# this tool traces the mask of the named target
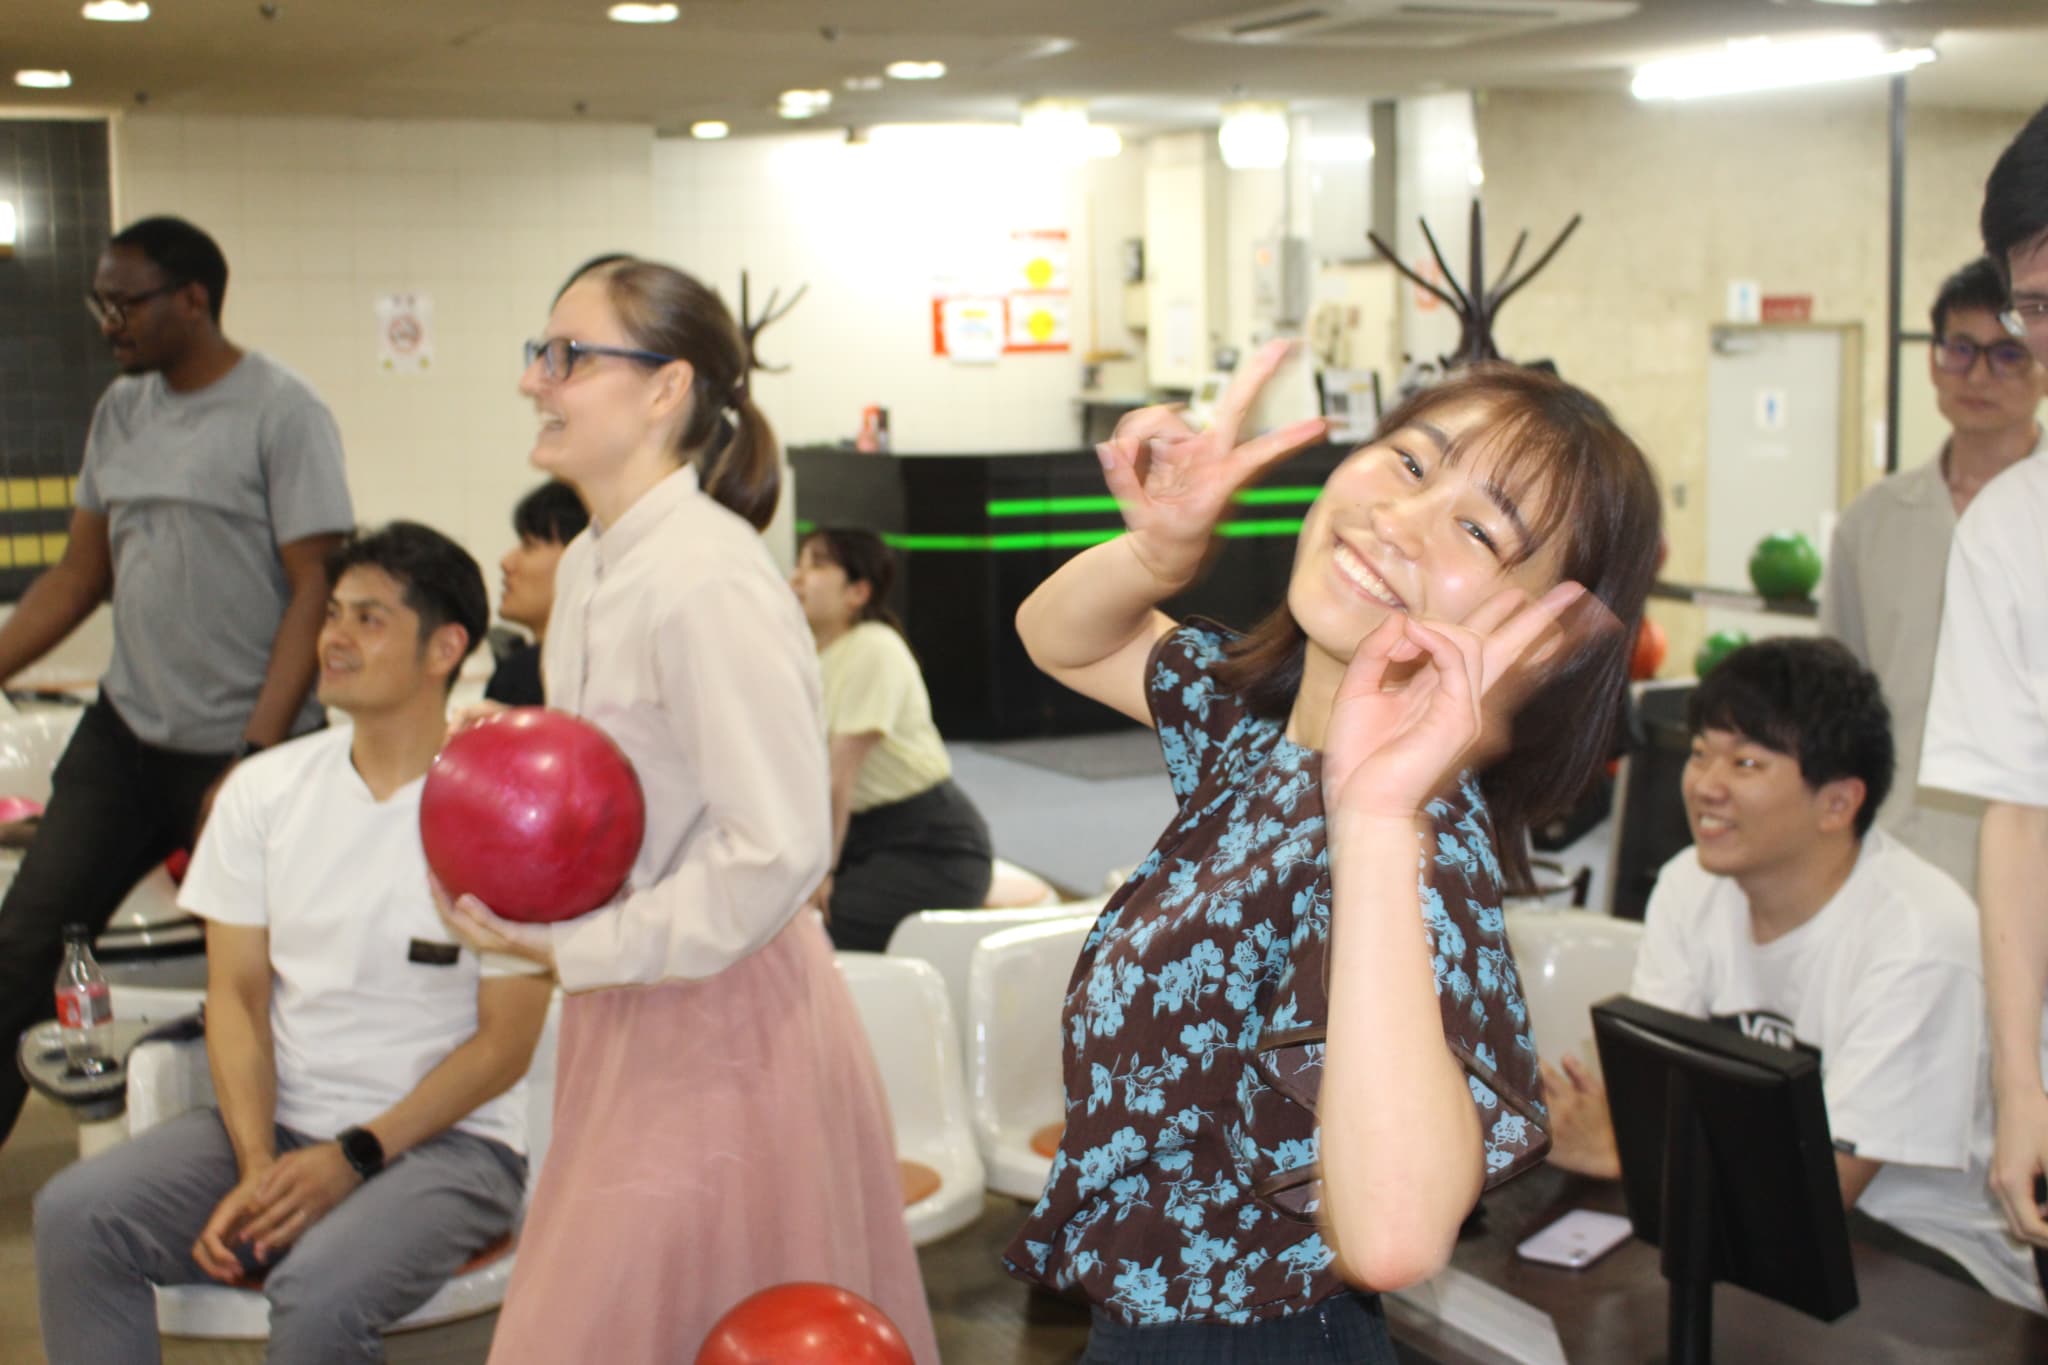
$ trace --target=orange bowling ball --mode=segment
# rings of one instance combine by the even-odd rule
[[[802,1282],[775,1286],[753,1294],[728,1311],[713,1328],[697,1354],[695,1365],[914,1365],[911,1350],[899,1330],[873,1303],[847,1290],[827,1284]]]

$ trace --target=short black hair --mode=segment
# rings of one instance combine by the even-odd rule
[[[513,513],[513,528],[519,537],[562,544],[568,543],[588,525],[589,515],[579,495],[572,486],[560,480],[551,480],[532,490],[521,499]]]
[[[1979,257],[1949,276],[1941,286],[1931,310],[1932,333],[1938,342],[1945,337],[1948,314],[1960,310],[1980,310],[1997,316],[2006,310],[2008,295],[2005,274],[1990,257]]]
[[[1986,252],[2003,272],[2009,269],[2011,254],[2048,236],[2048,104],[2034,114],[2000,156],[1987,179],[1979,227]]]
[[[1855,835],[1864,837],[1891,788],[1896,760],[1888,710],[1878,679],[1842,643],[1831,638],[1780,638],[1763,640],[1735,650],[1702,679],[1688,702],[1688,726],[1694,736],[1706,730],[1732,731],[1757,744],[1798,759],[1801,776],[1810,789],[1847,777],[1862,779],[1866,795],[1856,817]]]
[[[207,290],[210,315],[217,326],[221,319],[229,268],[223,253],[211,236],[186,220],[169,216],[155,216],[140,220],[110,238],[110,247],[123,247],[139,251],[165,275],[168,284],[175,286],[197,283]]]
[[[377,529],[359,529],[330,553],[324,563],[330,586],[352,567],[371,567],[383,571],[402,586],[404,604],[419,616],[421,643],[445,624],[459,625],[466,633],[464,659],[483,641],[489,620],[489,602],[483,575],[476,560],[451,539],[432,528],[416,522],[395,521]],[[456,672],[450,671],[449,686],[453,686]]]

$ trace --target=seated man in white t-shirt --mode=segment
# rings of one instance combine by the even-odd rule
[[[332,591],[319,641],[319,699],[354,722],[286,743],[237,765],[221,791],[180,894],[180,906],[208,920],[207,1048],[219,1107],[187,1113],[56,1176],[36,1198],[34,1222],[42,1333],[51,1365],[94,1365],[159,1359],[152,1284],[239,1282],[259,1272],[271,1307],[270,1361],[383,1360],[380,1331],[424,1302],[472,1255],[510,1232],[526,1182],[521,1085],[549,1008],[549,981],[480,960],[451,941],[431,899],[417,822],[422,779],[445,737],[447,688],[488,623],[486,590],[478,566],[459,546],[422,525],[397,523],[343,544],[328,561]]]
[[[2008,1234],[1986,1184],[1991,1135],[1983,986],[1974,905],[1952,878],[1871,824],[1891,782],[1894,760],[1888,713],[1876,678],[1833,639],[1772,639],[1738,649],[1704,678],[1689,702],[1692,753],[1681,783],[1694,844],[1663,866],[1650,901],[1630,994],[1659,1007],[1728,1024],[1760,1042],[1818,1050],[1843,1202],[1915,1244],[1904,1250],[1969,1276],[1996,1295],[2039,1313],[2048,1310],[2028,1257]],[[1575,1057],[1545,1071],[1553,1123],[1553,1163],[1610,1179],[1620,1174],[1604,1087]]]

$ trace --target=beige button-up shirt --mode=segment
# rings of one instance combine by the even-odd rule
[[[1893,790],[1878,814],[1879,823],[1917,853],[1951,875],[1974,896],[1976,881],[1976,842],[1983,806],[1969,797],[1919,786],[1919,768],[1941,624],[1947,565],[1957,520],[1939,458],[1918,468],[1892,476],[1866,490],[1846,510],[1835,528],[1823,586],[1820,621],[1823,631],[1840,639],[1878,676],[1891,713],[1896,762]],[[2028,459],[2041,459],[2048,446],[2046,434]]]
[[[551,928],[560,984],[569,991],[711,975],[766,944],[787,924],[825,874],[830,856],[829,775],[816,651],[798,603],[751,526],[700,491],[694,471],[685,467],[649,490],[610,528],[595,522],[568,547],[558,565],[555,602],[545,637],[543,667],[549,702],[605,729],[635,764],[647,802],[646,834],[624,892],[608,906]]]

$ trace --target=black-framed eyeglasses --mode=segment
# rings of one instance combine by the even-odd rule
[[[1988,344],[1980,343],[1968,337],[1955,336],[1936,341],[1934,348],[1935,366],[1944,372],[1957,375],[1967,375],[1974,367],[1980,355],[1984,357],[1991,374],[2005,379],[2024,372],[2031,362],[2031,353],[2025,345],[2015,340],[1999,340]]]
[[[545,375],[551,380],[560,380],[568,377],[583,357],[607,356],[626,359],[653,366],[672,363],[676,358],[641,349],[614,347],[580,342],[560,337],[525,341],[523,349],[525,364],[529,368],[537,361],[541,362]]]
[[[101,327],[119,327],[136,307],[152,299],[172,293],[184,287],[183,283],[171,283],[157,288],[128,295],[89,293],[85,296],[85,307]]]

